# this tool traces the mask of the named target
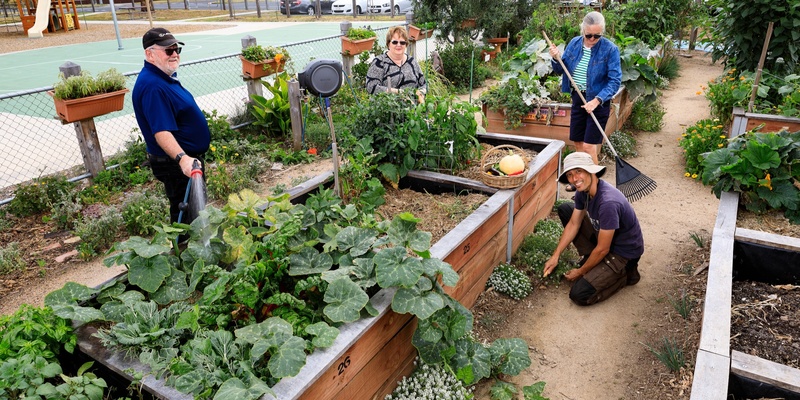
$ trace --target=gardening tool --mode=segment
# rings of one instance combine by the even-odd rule
[[[338,150],[334,127],[332,119],[330,101],[330,97],[325,97],[326,114],[326,118],[329,126],[331,137],[331,141],[332,155],[334,170],[334,195],[341,197],[341,192],[339,178],[339,165]]]
[[[593,113],[589,111],[589,114],[595,123],[612,152],[616,161],[616,186],[631,203],[649,194],[656,189],[657,183],[620,158],[610,141],[606,135],[603,128]],[[586,100],[560,57],[556,57],[556,59],[564,70],[564,73],[571,83],[575,91],[586,106]],[[546,33],[542,31],[545,39],[549,45],[553,45]]]
[[[184,201],[179,204],[179,208],[180,210],[177,222],[181,224],[184,212],[193,211],[194,216],[200,210],[204,209],[207,200],[205,186],[203,179],[203,173],[200,161],[195,159],[193,163],[189,181],[187,185]],[[190,203],[190,195],[192,200]]]
[[[748,112],[753,112],[754,106],[755,98],[757,94],[764,63],[773,30],[774,22],[770,21],[768,27],[764,43],[760,57],[757,71],[755,79],[752,88],[750,100],[748,104]]]

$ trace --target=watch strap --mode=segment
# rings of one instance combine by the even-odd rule
[[[181,158],[187,154],[185,152],[181,152],[175,156],[175,160],[176,162],[180,162]]]

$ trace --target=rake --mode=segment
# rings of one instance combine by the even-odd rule
[[[589,114],[595,123],[612,152],[615,158],[616,166],[616,186],[630,202],[638,200],[654,191],[657,186],[656,182],[639,171],[628,163],[621,159],[606,135],[603,128],[594,114],[590,112]],[[560,57],[555,57],[563,69],[565,74],[585,106],[587,104],[586,100]],[[553,45],[546,33],[543,31],[544,38],[549,45]]]

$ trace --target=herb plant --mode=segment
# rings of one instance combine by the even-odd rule
[[[656,132],[660,130],[664,124],[663,119],[665,111],[659,100],[648,102],[643,100],[639,100],[634,103],[628,122],[633,129],[635,129],[647,132]]]
[[[375,32],[369,29],[354,27],[350,27],[347,33],[346,37],[352,40],[359,40],[371,38],[376,36]]]
[[[384,400],[464,400],[471,399],[473,395],[470,390],[465,387],[463,383],[441,365],[430,365],[423,363],[419,363],[418,367],[411,376],[403,378],[399,383],[396,389],[389,395],[385,396]]]
[[[254,63],[264,62],[270,60],[275,60],[278,62],[284,61],[290,59],[288,52],[283,47],[267,46],[263,46],[255,44],[247,47],[242,50],[242,57]]]
[[[63,176],[49,176],[35,179],[31,184],[18,186],[14,193],[14,197],[7,207],[9,213],[19,217],[23,217],[41,213],[48,210],[55,204],[71,195],[74,184],[70,182]]]
[[[533,233],[526,236],[512,259],[512,263],[525,270],[536,275],[541,276],[543,272],[544,264],[550,257],[556,248],[563,228],[559,221],[551,219],[543,219],[538,222]],[[577,259],[575,251],[570,249],[562,253],[560,257],[557,265],[553,272],[544,279],[544,283],[559,283],[563,274],[572,268],[573,260]]]
[[[55,98],[65,100],[81,98],[125,89],[126,80],[125,76],[119,73],[116,69],[112,68],[98,74],[96,78],[92,77],[88,71],[82,71],[80,75],[72,76],[67,78],[62,74],[60,74],[60,81],[53,85]]]
[[[800,169],[798,165],[800,158],[800,132],[790,133],[784,130],[777,133],[762,133],[751,131],[732,139],[727,147],[712,152],[703,162],[702,180],[705,185],[713,185],[712,190],[718,198],[724,190],[740,193],[740,202],[749,210],[755,212],[763,212],[769,209],[784,210],[785,216],[794,223],[800,223]]]

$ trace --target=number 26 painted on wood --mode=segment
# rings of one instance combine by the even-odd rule
[[[345,356],[347,357],[337,366],[339,373],[337,374],[341,375],[348,366],[349,368],[350,362],[351,364],[350,358],[349,356]]]

